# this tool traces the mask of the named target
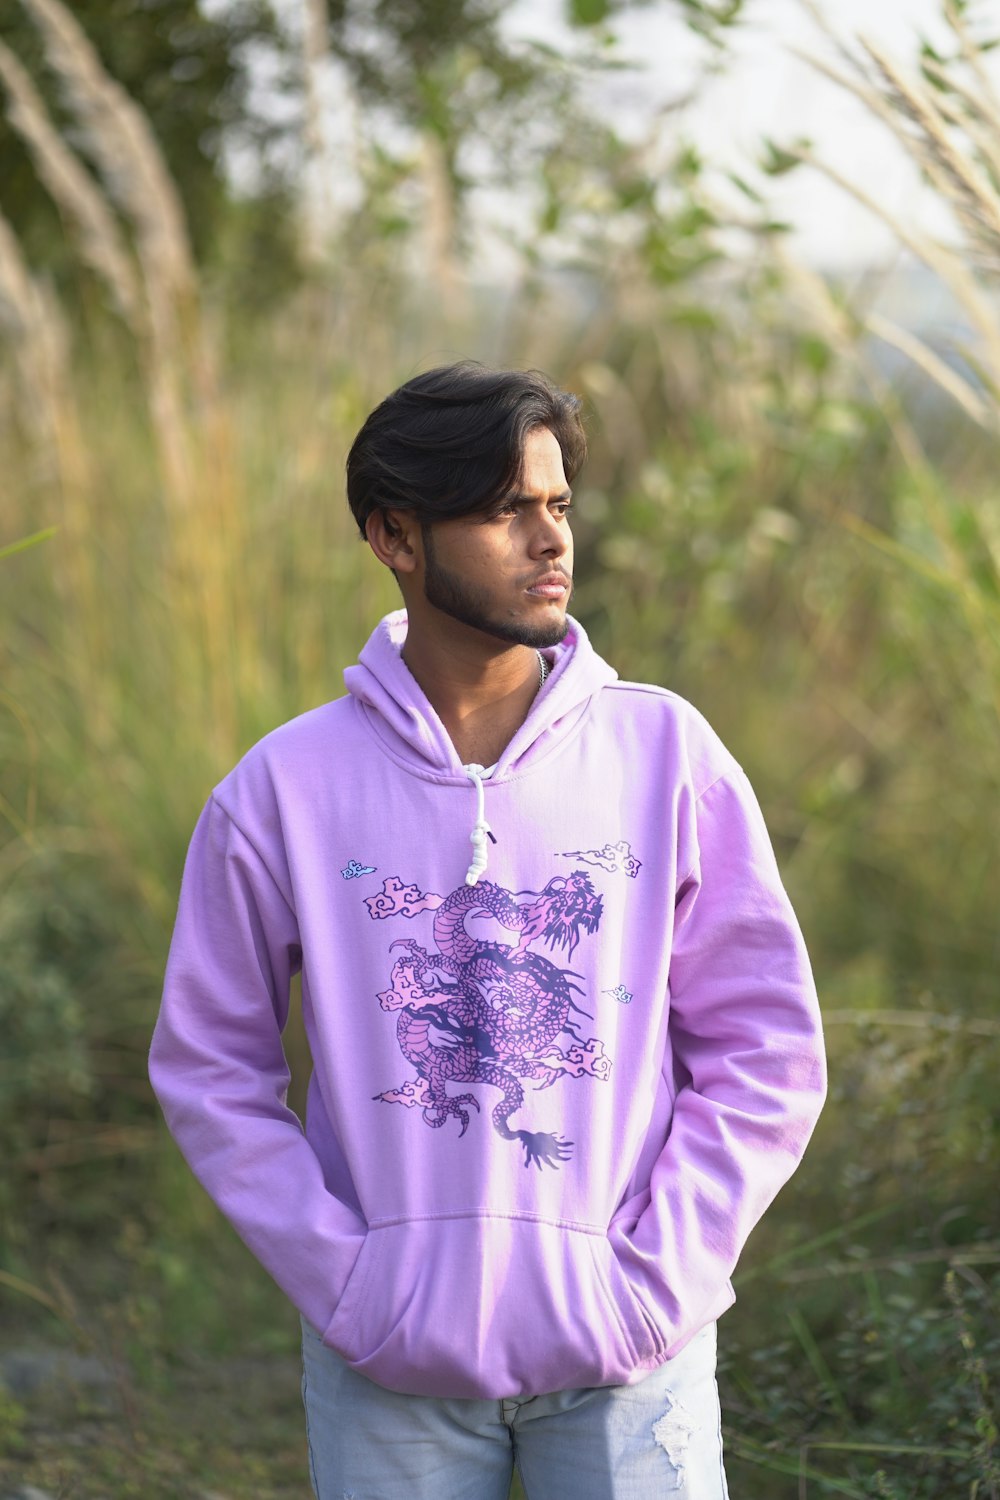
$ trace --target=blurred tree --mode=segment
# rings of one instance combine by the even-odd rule
[[[500,26],[505,0],[328,0],[330,51],[345,65],[374,135],[404,132],[411,143],[415,140],[428,194],[445,222],[439,240],[462,240],[462,208],[473,183],[516,175],[529,118],[541,111],[548,120],[567,107],[564,88],[550,85],[545,60],[529,48],[513,45]]]
[[[72,8],[109,70],[146,111],[183,199],[196,252],[205,257],[229,199],[224,151],[233,146],[249,147],[264,157],[270,140],[284,127],[255,113],[251,101],[251,50],[255,47],[281,48],[282,40],[267,0],[233,0],[210,17],[195,0],[73,0]],[[29,262],[63,275],[73,269],[74,253],[60,232],[56,214],[20,138],[0,116],[0,180],[4,211],[19,236]],[[0,0],[0,36],[35,76],[57,121],[70,127],[60,107],[59,86],[44,66],[38,33],[18,0]],[[67,128],[74,144],[86,151],[86,143]]]
[[[310,13],[305,0],[277,7],[265,0],[230,0],[204,8],[197,0],[76,0],[72,8],[107,68],[147,114],[182,196],[196,255],[227,261],[227,285],[240,268],[250,299],[259,302],[268,284],[284,285],[295,260],[295,216],[289,210],[308,151],[297,106],[309,92],[296,34],[310,15],[326,16],[330,52],[342,64],[360,105],[365,142],[361,212],[342,248],[393,243],[422,217],[432,268],[447,286],[470,227],[467,209],[474,188],[543,182],[544,215],[563,220],[554,165],[565,155],[600,179],[620,175],[622,154],[613,127],[596,125],[581,86],[588,73],[620,66],[613,41],[616,17],[650,0],[562,0],[571,40],[559,48],[518,41],[506,23],[511,0],[321,0]],[[28,263],[68,281],[81,273],[57,216],[18,134],[0,117],[0,179],[4,211],[21,241]],[[0,0],[0,36],[32,73],[71,143],[86,152],[86,144],[61,106],[59,84],[45,67],[36,31],[19,0]],[[673,0],[673,8],[696,30],[716,42],[741,13],[743,0]],[[249,166],[249,190],[234,190],[232,163]],[[517,228],[527,230],[535,208],[526,204]],[[293,100],[293,108],[274,107],[277,96]]]
[[[615,131],[604,122],[597,128],[580,86],[585,73],[622,66],[615,53],[614,20],[625,11],[649,5],[650,0],[563,0],[563,15],[575,34],[569,45],[558,47],[518,40],[503,22],[511,0],[326,0],[331,53],[345,66],[373,133],[415,141],[429,201],[455,246],[462,244],[466,201],[472,187],[518,184],[542,171],[566,149],[579,158],[579,141],[586,140],[595,174],[606,173],[608,154],[621,155]],[[673,6],[694,30],[719,45],[725,29],[740,19],[744,0],[673,0]]]

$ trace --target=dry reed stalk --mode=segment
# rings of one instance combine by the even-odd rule
[[[919,485],[929,507],[934,510],[937,522],[947,537],[947,528],[936,498],[932,469],[919,435],[906,414],[891,381],[868,356],[859,341],[859,334],[868,324],[872,315],[855,315],[839,304],[823,276],[797,262],[778,239],[772,244],[771,251],[783,271],[786,286],[797,292],[804,308],[843,360],[856,362],[910,472]],[[848,513],[838,512],[835,517],[849,528],[858,531],[864,526]],[[952,542],[946,543],[953,566],[961,566]],[[870,541],[874,539],[870,528],[865,533]]]
[[[880,314],[873,312],[867,316],[866,325],[873,334],[905,355],[960,406],[972,420],[985,429],[1000,433],[1000,410],[987,399],[982,396],[923,340]]]
[[[7,93],[9,122],[26,143],[40,177],[59,209],[77,230],[83,258],[107,286],[119,310],[134,333],[139,331],[141,296],[132,258],[116,221],[96,184],[57,131],[33,82],[11,49],[0,39],[0,79]]]
[[[17,392],[27,425],[34,435],[37,451],[47,465],[60,508],[60,541],[52,553],[53,577],[66,617],[82,615],[83,629],[73,644],[81,679],[96,702],[104,638],[100,595],[94,569],[92,535],[88,505],[91,473],[72,382],[69,331],[56,298],[28,270],[18,240],[7,220],[0,211],[0,315],[6,313],[19,378]]]
[[[326,0],[305,0],[303,22],[303,54],[306,97],[305,136],[308,154],[319,157],[322,153],[324,136],[322,122],[322,91],[320,85],[320,75],[329,55],[328,38],[329,17]]]
[[[792,150],[868,206],[922,262],[935,271],[966,311],[978,342],[976,354],[985,377],[982,387],[946,364],[924,341],[873,313],[860,320],[863,327],[901,350],[993,437],[1000,433],[1000,308],[987,283],[1000,275],[1000,199],[990,171],[1000,140],[1000,109],[992,89],[983,86],[981,67],[971,69],[979,89],[962,80],[961,90],[950,86],[956,60],[935,66],[936,83],[910,77],[874,43],[860,41],[864,56],[854,56],[831,30],[813,0],[802,0],[853,70],[846,75],[825,61],[800,53],[815,67],[861,99],[890,129],[919,169],[951,206],[964,243],[952,248],[905,224],[807,150]],[[997,669],[995,604],[977,576],[972,549],[961,546],[947,501],[942,497],[918,439],[887,382],[881,377],[886,399],[881,402],[913,474],[944,563],[934,569],[938,583],[950,589],[966,621],[971,647],[986,691],[1000,720],[1000,673]],[[874,544],[920,573],[927,573],[926,558],[847,514],[842,520]],[[963,62],[969,63],[973,45],[966,34],[959,37]],[[1000,571],[1000,554],[985,532],[982,540]],[[858,348],[870,384],[875,373]],[[946,17],[955,28],[955,9],[946,5]],[[985,134],[989,151],[979,144]]]
[[[886,207],[809,150],[792,146],[788,153],[825,175],[887,225],[899,241],[947,283],[977,328],[989,327],[995,320],[994,312],[980,285],[965,264],[964,259],[950,247],[919,233],[891,214]],[[899,131],[899,122],[878,93],[862,86],[824,61],[794,46],[792,51],[832,81],[853,94],[895,132],[909,150],[911,142],[908,133]]]
[[[979,284],[957,255],[950,248],[912,229],[879,201],[808,148],[793,145],[786,148],[787,154],[822,174],[883,222],[893,233],[900,243],[938,275],[949,286],[959,302],[978,328],[988,324],[993,317],[991,305]],[[817,60],[800,53],[834,81],[840,81],[838,75]]]
[[[969,623],[973,649],[981,664],[985,681],[992,683],[996,712],[1000,719],[1000,687],[990,643],[995,634],[995,605],[983,595],[951,524],[947,504],[940,495],[934,472],[917,432],[905,412],[891,381],[882,373],[857,342],[857,327],[834,299],[823,277],[795,263],[780,242],[772,248],[786,275],[786,284],[799,290],[805,306],[842,357],[855,359],[917,486],[944,561],[939,564],[856,515],[840,508],[831,511],[832,517],[871,546],[929,582],[953,593]],[[902,349],[919,363],[934,355],[918,340],[912,340],[917,347]],[[876,313],[857,320],[857,325],[878,331],[880,321]],[[984,540],[1000,572],[1000,556],[995,541],[984,532]],[[994,432],[999,427],[994,411],[989,420]],[[894,325],[886,323],[886,333],[896,332]],[[934,377],[939,373],[929,367],[926,372]],[[907,341],[914,337],[897,330]],[[948,376],[955,378],[955,373],[946,367]]]
[[[932,76],[909,77],[880,47],[861,39],[864,57],[856,57],[834,36],[839,55],[846,58],[855,76],[846,78],[817,59],[808,60],[858,95],[887,125],[918,167],[951,206],[964,242],[955,249],[898,224],[878,205],[870,205],[926,265],[935,270],[968,313],[978,344],[975,353],[984,377],[981,387],[943,363],[923,341],[869,317],[866,326],[904,351],[994,437],[1000,430],[1000,310],[993,286],[1000,274],[1000,199],[992,168],[1000,149],[1000,103],[957,6],[946,1],[944,15],[959,43],[959,56],[935,65]],[[984,687],[1000,720],[1000,658],[997,654],[996,604],[977,573],[973,550],[960,544],[949,508],[924,466],[914,471],[938,547],[946,560],[940,581],[950,588],[965,618]],[[925,560],[881,534],[868,538],[921,571]],[[980,537],[999,573],[1000,555],[995,537],[983,529]],[[827,34],[834,35],[813,0],[801,0]],[[963,63],[972,77],[952,81]],[[853,184],[845,184],[857,199],[863,197]]]
[[[31,716],[12,694],[0,687],[0,706],[17,724],[22,736],[24,761],[27,780],[23,816],[0,792],[0,811],[11,824],[20,837],[33,851],[36,847],[35,829],[38,809],[38,783],[41,743],[39,735]],[[7,548],[0,548],[0,559],[53,534],[57,528],[50,528]]]
[[[24,261],[18,240],[5,216],[0,211],[0,319],[18,335],[27,335],[37,314],[39,290]]]
[[[972,66],[976,51],[953,7],[946,5],[946,16],[958,36],[963,57],[978,82],[978,90],[963,79],[953,86],[954,66],[933,65],[938,88],[925,79],[909,78],[879,46],[861,39],[862,57],[853,53],[831,27],[814,0],[800,0],[849,66],[847,72],[798,48],[791,49],[815,69],[852,94],[886,124],[914,162],[952,208],[965,242],[957,247],[946,245],[902,222],[880,203],[807,149],[793,147],[789,153],[823,173],[883,221],[902,244],[939,276],[965,311],[980,342],[988,384],[985,394],[964,376],[947,365],[926,343],[881,321],[867,326],[902,350],[989,432],[1000,432],[1000,310],[980,278],[1000,275],[1000,198],[990,173],[1000,154],[1000,106],[980,62]]]
[[[167,514],[177,566],[172,575],[178,612],[184,622],[178,634],[194,646],[194,657],[178,667],[187,682],[200,680],[210,701],[209,714],[218,727],[223,756],[230,753],[236,732],[237,705],[241,686],[234,640],[243,634],[234,621],[245,521],[239,495],[227,411],[219,389],[214,352],[198,303],[198,284],[181,202],[146,115],[108,71],[64,0],[21,0],[40,30],[49,63],[62,81],[91,153],[111,194],[134,229],[145,291],[149,331],[144,350],[148,402],[168,499]],[[253,622],[238,622],[253,639]]]
[[[962,82],[929,57],[923,61],[923,72],[939,86],[936,101],[939,112],[952,124],[964,130],[979,152],[982,159],[992,174],[1000,177],[1000,140],[989,135],[990,119],[982,114],[982,102]],[[950,90],[958,97],[960,105],[951,103],[945,90]],[[996,116],[1000,120],[1000,106]]]
[[[944,0],[944,11],[947,22],[958,40],[963,59],[977,80],[981,91],[980,98],[987,110],[987,118],[1000,119],[1000,98],[983,63],[983,54],[973,41],[963,18],[961,6],[953,0]]]
[[[62,0],[21,0],[40,32],[48,63],[60,79],[109,192],[135,230],[137,252],[143,276],[148,324],[146,359],[150,406],[166,486],[175,508],[183,509],[195,503],[197,460],[187,410],[193,400],[204,405],[214,379],[198,320],[197,278],[180,199],[146,116],[119,83],[107,73],[86,33]]]
[[[438,136],[429,130],[423,133],[419,163],[424,196],[424,239],[428,273],[440,290],[444,310],[452,320],[464,313],[464,293],[456,251],[456,217],[454,188],[449,173],[445,151]]]
[[[916,129],[907,135],[911,144],[911,153],[950,202],[973,244],[981,247],[984,269],[995,272],[1000,266],[1000,200],[988,176],[969,153],[958,148],[949,133],[949,122],[939,109],[934,93],[926,84],[910,80],[886,53],[872,42],[863,40],[863,46],[880,73],[886,102],[899,118],[912,122]]]
[[[133,230],[143,296],[139,344],[145,378],[145,392],[163,480],[173,556],[167,579],[177,616],[176,646],[177,696],[201,696],[207,717],[218,733],[222,758],[232,752],[241,684],[235,668],[233,602],[243,553],[241,512],[228,433],[229,418],[220,397],[213,354],[200,313],[197,278],[180,199],[147,118],[118,82],[107,73],[96,51],[64,0],[21,0],[40,32],[48,64],[61,82],[84,137],[85,148],[110,196]]]
[[[637,401],[627,382],[607,362],[591,359],[577,366],[576,379],[585,389],[588,399],[600,416],[610,450],[616,460],[633,453],[648,451],[649,441]]]
[[[329,19],[326,0],[304,0],[302,55],[305,105],[304,139],[306,160],[302,214],[303,234],[303,257],[308,265],[322,265],[332,224],[332,209],[328,171],[329,163],[323,119],[322,77],[329,59],[328,29]]]
[[[67,1317],[66,1311],[57,1300],[43,1289],[9,1272],[0,1270],[0,1284],[28,1297],[42,1305],[75,1327],[72,1317]]]
[[[121,85],[107,73],[85,31],[61,0],[21,0],[39,28],[49,63],[66,87],[75,114],[86,132],[88,143],[112,195],[135,228],[151,300],[163,296],[181,304],[195,293],[196,278],[180,199],[146,117]]]
[[[58,439],[64,427],[61,407],[68,390],[68,331],[56,302],[38,280],[32,276],[24,259],[19,242],[8,220],[0,210],[0,317],[12,332],[14,352],[23,382],[22,392],[24,416],[54,458],[59,459],[64,453]]]

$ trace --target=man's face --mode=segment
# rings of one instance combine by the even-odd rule
[[[505,642],[539,648],[561,642],[567,631],[566,612],[572,588],[573,541],[569,523],[570,495],[558,442],[548,429],[538,427],[526,436],[523,482],[517,494],[509,496],[498,509],[485,515],[475,514],[423,527],[424,595],[429,605],[450,617]]]

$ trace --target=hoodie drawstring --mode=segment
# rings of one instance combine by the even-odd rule
[[[486,769],[480,764],[471,764],[462,767],[466,774],[476,787],[477,795],[476,819],[470,837],[473,848],[473,857],[465,878],[465,883],[470,886],[475,886],[486,868],[488,859],[487,840],[492,831],[485,817],[485,799],[482,777]]]

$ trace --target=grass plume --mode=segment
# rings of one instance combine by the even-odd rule
[[[115,218],[97,184],[57,130],[32,79],[10,48],[0,39],[0,79],[7,94],[9,123],[26,142],[41,181],[77,236],[82,257],[108,288],[118,309],[135,334],[140,330],[140,290],[131,254]]]
[[[959,42],[958,56],[944,62],[932,61],[917,74],[910,74],[878,44],[860,38],[854,49],[839,35],[814,0],[800,1],[833,44],[843,68],[796,48],[792,49],[815,69],[855,97],[890,130],[913,163],[951,207],[962,238],[959,246],[949,246],[903,221],[806,147],[790,147],[790,154],[823,173],[886,224],[901,243],[941,278],[969,317],[977,342],[977,354],[989,386],[984,398],[967,375],[945,370],[932,351],[885,333],[976,420],[992,431],[1000,425],[1000,310],[982,282],[1000,276],[1000,198],[994,178],[1000,139],[1000,106],[957,9],[946,3],[945,16]]]
[[[151,303],[183,303],[194,293],[196,277],[180,199],[147,118],[132,99],[104,67],[85,31],[62,0],[21,0],[39,30],[50,66],[60,79],[111,194],[134,227]]]
[[[20,379],[18,394],[21,412],[57,465],[73,456],[74,469],[79,456],[79,443],[66,446],[67,415],[72,406],[68,360],[69,332],[58,303],[47,288],[31,274],[12,226],[0,211],[0,320],[8,326]],[[61,478],[66,479],[66,468],[60,467]]]

